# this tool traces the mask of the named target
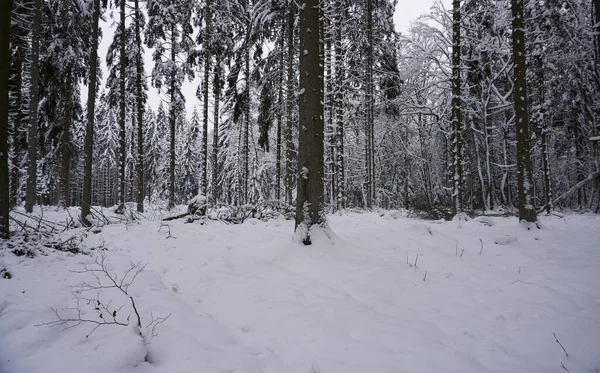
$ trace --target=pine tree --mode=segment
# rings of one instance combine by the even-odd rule
[[[98,35],[100,11],[100,0],[93,0],[92,27],[89,66],[88,92],[87,107],[87,119],[84,144],[84,153],[85,159],[84,170],[83,191],[81,203],[81,220],[85,226],[90,226],[91,224],[87,217],[90,213],[92,201],[92,172],[93,150],[94,121],[96,93],[98,57]]]
[[[160,90],[164,83],[169,98],[170,156],[169,193],[169,207],[173,207],[175,203],[175,153],[176,121],[177,117],[185,108],[185,99],[181,93],[181,87],[184,77],[190,72],[186,62],[180,60],[187,61],[187,55],[191,49],[192,42],[191,37],[192,30],[191,21],[191,8],[188,2],[183,0],[150,0],[147,5],[149,19],[146,34],[148,47],[156,49],[153,55],[155,64],[152,74],[152,82],[155,87]]]

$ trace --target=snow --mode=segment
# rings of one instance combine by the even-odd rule
[[[186,224],[184,220],[169,221],[172,237],[159,230],[161,221],[139,220],[133,223],[106,225],[99,234],[88,234],[83,243],[92,250],[89,256],[47,250],[33,258],[17,257],[6,250],[0,250],[0,267],[9,268],[13,279],[0,279],[0,373],[55,372],[266,372],[564,372],[561,363],[572,372],[595,372],[600,368],[600,294],[597,289],[600,278],[600,217],[592,215],[541,216],[543,229],[524,230],[515,218],[493,217],[434,222],[408,218],[405,211],[381,211],[377,213],[344,213],[328,216],[331,230],[313,230],[311,247],[292,242],[294,221],[279,219],[264,222],[253,218],[240,225],[227,225],[217,222]],[[94,280],[90,273],[80,273],[83,263],[90,266],[103,251],[110,272],[122,276],[134,262],[147,264],[129,289],[140,313],[142,328],[138,330],[131,316],[127,326],[102,326],[86,337],[94,326],[82,324],[71,328],[42,325],[57,319],[52,310],[73,307],[78,284]],[[104,289],[101,297],[123,307],[122,317],[130,313],[128,299],[114,289]],[[152,318],[168,317],[152,331],[147,326]],[[568,352],[568,358],[554,339],[553,332]],[[64,220],[55,212],[44,216]]]

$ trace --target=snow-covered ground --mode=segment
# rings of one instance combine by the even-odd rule
[[[543,229],[529,231],[510,218],[481,218],[469,221],[435,222],[410,219],[397,212],[334,215],[329,218],[332,235],[320,234],[309,248],[292,242],[293,222],[282,220],[263,222],[251,219],[240,225],[184,223],[183,219],[169,222],[171,238],[158,220],[105,226],[100,234],[89,234],[84,245],[96,249],[88,256],[47,250],[34,258],[17,257],[5,250],[0,253],[0,268],[7,267],[13,279],[0,279],[0,373],[218,372],[312,373],[459,372],[600,372],[600,217],[592,215],[568,215],[564,218],[542,216]],[[98,291],[81,292],[80,283],[94,284],[93,272],[82,273],[82,263],[92,269],[101,252],[105,255],[110,274],[121,278],[134,263],[147,264],[128,290],[140,314],[143,338],[139,336],[129,299],[113,287],[99,291],[99,298],[109,311],[119,309],[115,319],[131,326],[105,325],[86,336],[96,325],[87,323],[70,328],[44,325],[56,321],[55,308],[61,317],[76,317],[76,297],[96,299]],[[81,317],[99,320],[95,302],[81,302]],[[157,324],[153,332],[148,326],[151,320],[168,316],[168,320]],[[112,315],[103,313],[104,320],[112,320]],[[568,352],[567,357],[553,333]]]

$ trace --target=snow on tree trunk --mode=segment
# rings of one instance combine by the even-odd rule
[[[322,92],[323,80],[323,67],[320,63],[320,16],[319,0],[302,0],[300,8],[300,21],[299,25],[300,47],[300,74],[299,111],[300,115],[299,132],[297,197],[296,208],[296,231],[301,230],[302,242],[307,245],[311,244],[310,231],[312,226],[324,224],[324,217],[322,213],[323,203],[323,185],[324,163],[323,157],[324,147],[324,128]]]
[[[514,97],[517,145],[517,177],[518,199],[519,220],[529,222],[537,222],[537,216],[533,198],[532,165],[530,155],[530,141],[527,86],[526,73],[525,36],[523,13],[523,0],[511,0],[512,20],[512,33],[514,66],[513,70],[514,76]]]
[[[8,134],[9,128],[8,124],[9,114],[9,71],[10,59],[6,57],[10,55],[10,38],[11,24],[12,0],[4,0],[0,6],[0,52],[3,56],[0,60],[0,238],[9,238],[9,188],[8,151]]]

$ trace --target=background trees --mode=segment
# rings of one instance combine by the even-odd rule
[[[277,199],[290,206],[299,200],[298,177],[307,166],[299,140],[306,134],[300,120],[316,103],[303,101],[307,88],[299,66],[305,55],[301,46],[300,9],[294,1],[198,1],[188,0],[115,2],[118,11],[112,17],[102,0],[19,0],[14,3],[10,54],[8,145],[10,205],[39,203],[81,206],[84,223],[91,205],[136,203],[141,212],[145,201],[181,204],[197,193],[210,196],[211,205],[257,203]],[[454,1],[448,10],[440,1],[403,35],[393,31],[394,3],[388,0],[329,0],[319,4],[318,45],[322,74],[323,133],[318,141],[323,147],[323,200],[317,203],[330,210],[346,208],[408,208],[436,218],[452,216],[453,210],[527,210],[527,216],[557,208],[599,209],[600,193],[596,188],[598,145],[588,139],[598,135],[599,91],[598,50],[596,2],[473,0]],[[105,24],[114,44],[97,54],[100,16],[111,22]],[[147,95],[146,68],[158,93]],[[104,82],[97,63],[99,58],[108,61]],[[81,99],[82,83],[89,95],[85,109]],[[189,93],[188,84],[198,84],[198,96]],[[144,45],[153,60],[144,62]],[[512,17],[522,4],[523,17]],[[97,99],[98,84],[107,86]],[[519,197],[519,189],[528,191],[525,199]],[[529,134],[522,127],[529,118]]]

